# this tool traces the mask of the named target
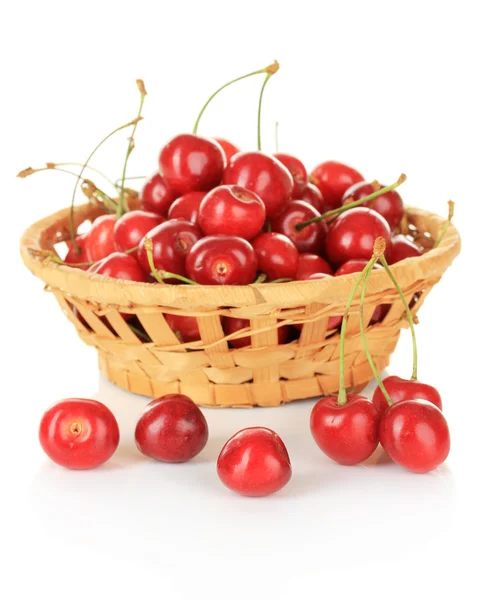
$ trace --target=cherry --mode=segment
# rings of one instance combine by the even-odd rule
[[[173,191],[177,194],[183,194],[193,191],[206,191],[218,185],[221,180],[226,162],[224,153],[220,145],[212,139],[208,139],[192,134],[180,134],[170,140],[161,151],[159,159],[159,168],[161,176],[166,180]]]
[[[168,219],[176,219],[178,218],[186,220],[192,223],[197,223],[199,209],[202,199],[206,196],[206,192],[190,192],[176,199],[171,206],[168,213]]]
[[[276,159],[261,152],[240,152],[233,157],[224,172],[223,180],[224,184],[241,186],[257,194],[264,201],[267,217],[272,218],[277,214],[292,196],[294,183],[291,175],[284,165]]]
[[[397,376],[388,376],[382,382],[390,397],[393,403],[396,404],[406,400],[424,400],[430,402],[442,411],[442,404],[441,397],[437,389],[430,385],[413,380],[404,379]],[[388,403],[379,387],[377,387],[374,392],[372,400],[378,413],[382,414],[388,409]]]
[[[85,241],[85,246],[87,257],[89,262],[95,262],[104,258],[116,250],[114,242],[113,233],[117,220],[117,216],[108,214],[100,216],[96,218],[86,236]]]
[[[78,398],[68,398],[55,404],[48,409],[42,417],[39,429],[39,439],[44,452],[57,464],[72,469],[89,469],[97,467],[107,461],[114,453],[119,443],[120,436],[117,422],[111,411],[103,404],[94,400]]]
[[[113,234],[115,246],[117,250],[123,252],[128,251],[138,246],[143,237],[151,230],[163,222],[163,217],[157,214],[140,210],[136,210],[124,214],[116,223]]]
[[[327,332],[338,328],[342,322],[343,318],[342,316],[329,316],[327,324]],[[320,272],[310,273],[305,276],[297,279],[302,280],[310,280],[308,281],[323,279],[331,277],[331,275],[326,273]],[[301,324],[295,324],[295,326],[300,332],[304,326]]]
[[[147,277],[138,261],[131,255],[119,252],[114,252],[90,267],[89,271],[112,278],[130,281],[147,282]]]
[[[208,440],[208,427],[206,419],[201,411],[187,395],[175,393],[163,396],[150,402],[136,425],[135,434],[135,439],[138,449],[145,455],[158,460],[171,463],[178,463],[187,461],[193,458],[202,451]]]
[[[340,214],[328,227],[326,239],[326,254],[331,264],[340,265],[350,259],[370,259],[372,255],[374,242],[378,237],[382,237],[388,245],[391,237],[389,225],[382,216],[370,209],[357,207]]]
[[[229,335],[235,333],[240,330],[250,326],[250,321],[247,319],[231,317],[224,317],[222,320],[222,324],[225,335]],[[252,342],[250,335],[247,334],[243,337],[228,340],[230,346],[234,348],[239,348],[251,346]],[[289,326],[282,326],[277,329],[278,337],[278,344],[281,345],[286,343],[289,335]]]
[[[341,163],[334,161],[327,161],[318,165],[312,172],[310,176],[310,182],[316,185],[323,197],[324,201],[324,205],[322,213],[340,207],[342,203],[343,196],[347,189],[356,183],[363,181],[362,175],[354,169]]]
[[[389,264],[394,264],[407,258],[421,256],[423,251],[415,243],[408,239],[405,235],[400,234],[393,237],[386,253],[386,259]]]
[[[221,147],[225,154],[227,164],[232,157],[241,150],[236,146],[230,142],[222,138],[213,138]]]
[[[141,199],[144,210],[161,215],[165,217],[168,215],[168,210],[177,196],[165,179],[158,173],[156,173],[145,183],[141,191]]]
[[[290,238],[297,248],[299,252],[320,253],[323,249],[326,230],[326,225],[324,221],[319,221],[299,230],[295,226],[310,219],[320,216],[320,213],[311,205],[301,200],[296,200],[291,202],[276,216],[272,219],[271,224],[272,230],[285,235]]]
[[[399,226],[404,215],[404,203],[399,193],[395,190],[391,190],[370,201],[365,202],[360,206],[365,206],[371,208],[382,216],[388,223],[391,230],[395,229]],[[372,194],[375,190],[374,184],[367,182],[358,182],[346,190],[342,200],[343,204],[355,201]]]
[[[427,401],[419,400],[405,400],[393,405],[384,412],[381,418],[379,431],[380,441],[384,449],[393,461],[408,469],[417,473],[426,473],[436,468],[446,460],[450,449],[450,434],[446,420],[442,412],[433,404]]]
[[[272,155],[285,166],[291,174],[294,182],[292,197],[295,199],[301,199],[308,183],[308,175],[304,164],[297,158],[289,154],[281,153],[276,153]]]
[[[193,246],[186,259],[186,273],[189,278],[202,285],[248,285],[254,281],[257,270],[257,259],[254,251],[250,243],[243,239],[235,236],[220,235],[204,237]]]
[[[75,243],[71,239],[67,240],[68,251],[65,257],[64,262],[70,264],[74,264],[91,262],[87,256],[86,243],[87,234],[85,233],[76,236]],[[87,265],[83,265],[77,268],[80,268],[85,271],[88,267]],[[77,253],[76,243],[81,251]]]
[[[186,221],[178,219],[173,219],[160,224],[149,232],[146,237],[152,240],[153,248],[153,258],[156,269],[173,273],[180,275],[185,275],[185,262],[187,256],[194,245],[202,236],[198,226]],[[142,239],[139,245],[138,254],[138,259],[142,267],[146,273],[151,273],[151,268],[149,264],[147,253],[145,246],[144,239]],[[166,283],[177,283],[178,279],[169,279]]]
[[[270,280],[283,279],[294,279],[297,273],[299,258],[299,254],[297,249],[293,242],[286,236],[275,232],[265,232],[253,240],[252,244],[258,259],[258,267],[261,272],[265,273]]]
[[[268,428],[260,427],[252,427],[241,430],[231,437],[220,452],[217,463],[217,470],[219,478],[226,487],[242,495],[253,497],[267,496],[278,491],[288,483],[292,474],[290,459],[286,447],[278,434]]]
[[[299,257],[298,267],[295,279],[298,280],[302,280],[307,279],[310,275],[323,273],[333,275],[333,270],[329,263],[319,256],[315,254],[307,253],[301,253]]]
[[[253,192],[239,186],[231,185],[222,185],[210,191],[201,202],[198,217],[198,224],[206,235],[223,234],[242,237],[247,240],[253,239],[261,230],[265,220],[265,206],[261,199]]]
[[[320,213],[324,212],[326,210],[323,196],[319,189],[314,185],[312,183],[308,183],[304,191],[299,199],[300,199],[310,204]]]
[[[201,336],[197,319],[194,317],[179,315],[167,314],[165,318],[170,327],[178,338],[180,340],[185,343],[201,340]]]

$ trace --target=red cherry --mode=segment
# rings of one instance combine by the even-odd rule
[[[87,234],[85,233],[76,236],[76,241],[80,249],[79,255],[76,250],[75,245],[71,240],[67,240],[68,251],[65,257],[64,261],[65,263],[74,264],[90,262],[88,256],[87,257],[86,242]],[[81,266],[80,268],[85,271],[88,267],[87,266]]]
[[[442,411],[442,403],[440,394],[433,386],[416,381],[404,379],[397,376],[388,376],[382,382],[390,397],[393,403],[396,404],[406,400],[425,400],[430,402]],[[389,407],[385,397],[378,386],[374,392],[372,400],[378,413],[383,414]]]
[[[286,485],[290,479],[292,472],[290,460],[286,447],[279,436],[272,430],[262,427],[252,427],[241,430],[231,437],[220,452],[217,463],[217,470],[219,478],[226,487],[242,495],[254,497],[266,496],[278,491]]]
[[[193,317],[179,315],[167,314],[165,318],[170,327],[178,338],[184,343],[186,343],[200,340],[201,336],[197,319]]]
[[[117,279],[130,281],[147,282],[147,277],[138,261],[131,255],[119,252],[115,252],[99,261],[90,267],[89,271]]]
[[[388,408],[381,417],[379,433],[381,444],[392,460],[400,465],[417,473],[423,473],[433,470],[445,461],[450,449],[450,434],[446,420],[442,412],[432,403],[420,400],[405,400]]]
[[[341,206],[343,196],[347,189],[357,182],[363,181],[362,175],[354,169],[341,163],[334,161],[327,161],[317,166],[312,172],[310,176],[310,181],[316,185],[322,194],[324,201],[323,209],[319,212],[323,213],[337,208]]]
[[[202,285],[248,285],[254,281],[257,270],[257,259],[250,243],[239,237],[222,235],[224,236],[207,236],[197,242],[189,253],[186,260],[186,273],[189,278]]]
[[[176,199],[171,206],[168,213],[169,219],[183,219],[195,224],[197,223],[199,209],[202,199],[206,196],[207,192],[191,192]]]
[[[347,404],[339,405],[337,396],[327,396],[318,401],[312,409],[310,421],[311,432],[317,444],[324,453],[332,459],[342,465],[355,465],[367,459],[374,451],[378,445],[379,417],[375,408],[371,402],[363,396],[355,394],[347,394]]]
[[[292,195],[293,199],[301,199],[308,183],[308,176],[307,171],[303,163],[297,158],[291,155],[283,153],[276,153],[272,155],[285,166],[291,174],[294,182],[294,185]]]
[[[198,223],[203,232],[207,235],[223,234],[242,237],[247,240],[253,239],[261,230],[265,220],[265,206],[261,199],[253,192],[239,186],[229,185],[222,185],[210,191],[201,202],[198,217]]]
[[[330,331],[336,329],[341,325],[343,318],[342,314],[341,316],[332,316],[328,318],[327,325],[327,331]],[[331,275],[323,272],[316,273],[309,273],[305,276],[297,279],[302,280],[317,280],[326,278],[331,277]],[[302,331],[303,325],[301,324],[295,324],[294,326],[300,331]]]
[[[324,221],[320,221],[307,226],[300,231],[296,230],[296,225],[316,217],[320,217],[320,213],[311,205],[301,200],[295,200],[286,205],[282,212],[273,218],[271,222],[271,226],[273,231],[283,234],[290,238],[297,248],[299,252],[305,252],[318,253],[323,249],[326,230],[326,225]]]
[[[302,280],[307,279],[310,275],[323,273],[333,275],[333,270],[329,263],[319,256],[315,254],[307,253],[301,253],[299,257],[298,267],[295,279],[298,280]]]
[[[140,193],[143,209],[149,212],[161,215],[165,217],[168,215],[168,210],[176,197],[176,193],[171,188],[167,182],[163,179],[159,173],[155,173],[144,185]]]
[[[241,318],[226,317],[222,319],[222,324],[225,335],[229,335],[250,326],[249,320]],[[251,336],[247,335],[243,337],[229,340],[229,345],[234,348],[240,348],[250,346],[252,343]],[[278,335],[278,344],[281,345],[287,342],[289,334],[289,326],[282,326],[277,329]]]
[[[112,253],[116,251],[113,234],[117,219],[116,215],[103,215],[96,218],[86,236],[85,245],[87,256],[89,262],[95,262],[100,260]]]
[[[371,208],[382,216],[388,223],[391,230],[395,229],[399,226],[404,215],[404,203],[399,193],[395,190],[391,190],[379,196],[373,200],[364,203],[360,205]],[[372,183],[363,182],[359,182],[347,189],[343,197],[343,204],[349,202],[356,201],[373,193],[375,190]]]
[[[284,279],[294,279],[297,273],[299,258],[299,254],[297,249],[293,242],[286,236],[275,232],[267,232],[263,233],[253,240],[252,244],[258,259],[258,266],[259,270],[266,274],[269,280]]]
[[[267,217],[271,218],[277,214],[291,197],[294,185],[292,176],[283,164],[273,157],[259,152],[240,152],[233,157],[224,172],[223,184],[238,185],[254,192],[262,199],[265,205]]]
[[[324,200],[322,194],[318,188],[314,185],[312,183],[308,183],[306,188],[303,193],[299,199],[300,199],[312,205],[321,215],[325,208]]]
[[[163,217],[157,214],[140,210],[136,210],[124,214],[117,222],[114,228],[114,243],[118,251],[124,252],[136,247],[148,232],[163,222]]]
[[[94,400],[78,398],[68,398],[53,405],[45,412],[41,420],[39,431],[39,439],[44,452],[57,464],[72,469],[89,469],[97,467],[107,461],[114,453],[119,443],[120,436],[117,422],[111,411],[104,405]]]
[[[236,146],[230,142],[222,138],[213,138],[221,147],[225,154],[227,164],[232,157],[241,150]]]
[[[183,276],[185,275],[185,264],[186,258],[191,249],[194,245],[202,236],[198,226],[186,221],[178,219],[174,219],[165,222],[152,229],[146,236],[152,240],[153,246],[153,256],[156,269],[166,271]],[[142,239],[139,245],[138,254],[138,259],[142,267],[146,273],[151,273],[151,269],[148,261],[147,254],[144,244],[144,239]],[[166,283],[182,283],[177,279],[167,279]]]
[[[173,191],[180,195],[192,191],[206,191],[218,186],[221,180],[226,162],[225,156],[221,147],[216,141],[191,134],[182,134],[174,137],[165,145],[160,154],[159,161],[159,168],[161,176],[166,180]]]
[[[169,394],[151,401],[147,406],[135,429],[135,439],[138,449],[145,455],[158,460],[171,463],[178,463],[187,461],[193,458],[202,451],[208,440],[208,427],[206,419],[201,411],[188,396],[181,394]]]
[[[334,221],[329,224],[326,239],[326,253],[329,260],[332,264],[339,265],[351,259],[363,259],[367,261],[372,257],[374,242],[379,236],[385,240],[386,244],[390,243],[391,235],[389,225],[381,215],[370,209],[357,207],[340,214]]]
[[[400,234],[391,238],[391,243],[385,254],[386,259],[389,264],[394,264],[407,258],[421,256],[423,251],[413,242],[409,240],[406,236]]]

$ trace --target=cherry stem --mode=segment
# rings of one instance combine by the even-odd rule
[[[261,88],[259,99],[257,118],[257,147],[258,151],[262,151],[261,136],[261,117],[263,97],[265,88],[268,82],[271,77],[275,72],[268,72],[265,78]]]
[[[390,185],[383,187],[364,197],[333,210],[327,212],[321,215],[296,225],[295,230],[300,231],[312,224],[333,216],[337,216],[345,212],[366,202],[371,201],[384,194],[397,188],[406,180],[406,174],[401,174],[397,181]]]
[[[96,168],[86,164],[86,169],[90,170],[97,174],[104,179],[111,185],[114,187],[117,187],[115,183],[104,173],[100,170]],[[83,167],[83,164],[79,162],[62,162],[60,163],[48,163],[48,165],[53,165],[52,169],[61,166],[74,166]]]
[[[116,213],[117,218],[120,218],[124,212],[128,209],[125,204],[125,187],[124,187],[126,175],[127,164],[131,153],[135,146],[134,138],[138,123],[142,119],[141,115],[145,98],[147,94],[143,80],[137,78],[136,82],[140,95],[140,103],[137,117],[134,123],[132,132],[130,137],[124,162],[123,173],[121,178],[120,193],[119,201],[117,206]]]
[[[413,349],[413,368],[411,380],[417,381],[418,361],[417,344],[413,317],[407,301],[401,288],[394,276],[383,254],[380,258],[381,263],[387,273],[399,295],[404,305],[406,314],[408,319],[411,332]]]
[[[254,282],[254,284],[264,283],[266,281],[267,277],[265,273],[260,273]]]
[[[202,108],[199,113],[194,125],[193,134],[197,134],[199,123],[206,109],[212,100],[223,90],[233,84],[237,82],[252,76],[259,74],[265,73],[269,73],[273,74],[278,70],[279,66],[276,60],[271,64],[266,67],[247,74],[234,79],[223,85],[212,94]]]
[[[279,137],[278,135],[279,123],[280,122],[276,121],[275,126],[275,149],[277,154],[279,151]]]
[[[126,181],[132,180],[147,179],[147,176],[129,176],[131,177],[126,177]],[[115,187],[120,188],[122,187],[122,180],[123,179],[119,178],[113,184]]]
[[[439,246],[443,239],[452,221],[452,219],[454,215],[454,211],[455,203],[451,200],[449,200],[448,203],[449,209],[448,218],[442,229],[442,230],[433,247],[433,249],[437,248]]]
[[[184,283],[191,285],[199,285],[198,283],[188,278],[181,275],[166,271],[160,270],[156,271],[163,280],[170,279],[177,279],[183,282]]]
[[[152,343],[152,339],[143,331],[137,327],[127,322],[128,327],[130,328],[133,333],[134,333],[143,340],[148,343]]]
[[[366,292],[367,284],[371,275],[371,269],[366,272],[362,288],[360,299],[359,321],[360,327],[360,331],[363,347],[372,371],[377,383],[389,406],[394,405],[382,381],[368,346],[363,318],[364,301]]]
[[[197,283],[183,276],[166,271],[158,270],[155,265],[153,255],[153,243],[151,239],[146,237],[144,240],[144,247],[146,251],[148,262],[151,269],[151,273],[158,283],[165,284],[165,279],[177,279],[185,283],[193,285],[198,285]]]
[[[289,278],[278,278],[280,279],[276,279],[269,282],[267,283],[281,283],[293,281],[293,279]]]

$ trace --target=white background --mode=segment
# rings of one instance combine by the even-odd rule
[[[453,593],[475,598],[491,597],[491,396],[491,297],[492,159],[492,37],[486,2],[342,2],[305,0],[301,2],[186,2],[45,2],[12,2],[2,8],[1,78],[2,274],[0,286],[2,363],[0,544],[4,551],[0,595],[5,598],[221,598],[446,598]],[[20,233],[33,221],[69,204],[72,182],[68,176],[44,173],[23,181],[13,178],[19,169],[48,161],[83,160],[107,131],[135,117],[139,99],[133,80],[143,77],[149,93],[130,166],[132,175],[153,173],[159,148],[175,133],[191,130],[199,108],[214,89],[231,78],[266,65],[276,57],[282,66],[267,88],[264,121],[264,148],[273,151],[274,120],[279,120],[281,149],[301,156],[309,167],[326,158],[351,163],[371,180],[392,181],[403,171],[410,177],[401,191],[407,202],[444,214],[449,197],[457,201],[456,223],[463,237],[463,252],[428,299],[419,317],[420,378],[439,387],[452,434],[452,450],[447,463],[433,474],[420,476],[405,472],[378,455],[365,466],[349,468],[332,464],[315,446],[307,429],[311,401],[274,409],[205,411],[211,434],[209,445],[194,462],[180,466],[154,463],[140,456],[133,445],[132,430],[146,400],[120,391],[99,377],[94,350],[84,347],[54,301],[22,265],[17,251]],[[114,410],[122,429],[122,445],[105,467],[91,472],[69,472],[50,463],[37,444],[37,428],[41,414],[51,403],[67,396],[96,397]],[[239,428],[263,424],[279,432],[291,453],[294,473],[291,483],[278,495],[258,500],[240,498],[222,487],[215,474],[215,460],[224,441]],[[204,134],[224,136],[246,149],[255,146],[255,112],[261,78],[254,78],[226,92],[209,107],[200,129]],[[99,153],[96,164],[118,178],[126,147],[124,133]],[[409,376],[411,368],[410,338],[404,333],[388,372]]]

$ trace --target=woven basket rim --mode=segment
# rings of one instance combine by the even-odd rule
[[[125,307],[136,306],[152,306],[214,310],[221,306],[239,307],[261,305],[265,308],[290,308],[314,303],[335,304],[344,304],[357,277],[357,273],[331,278],[309,281],[295,281],[278,284],[274,283],[251,284],[246,286],[200,286],[129,282],[117,280],[101,275],[54,263],[35,256],[32,251],[51,249],[54,243],[68,238],[68,222],[70,209],[66,208],[40,220],[28,228],[23,235],[20,242],[22,259],[31,272],[53,289],[62,289],[77,298],[101,304],[112,304]],[[408,258],[392,266],[392,270],[397,279],[404,273],[409,277],[409,269],[414,270],[413,279],[418,283],[430,279],[438,280],[460,251],[461,241],[456,227],[451,224],[438,248],[430,250],[419,257]],[[420,229],[429,231],[435,239],[446,222],[445,218],[419,208],[405,207],[410,221]],[[368,284],[367,295],[370,301],[372,294],[380,294],[393,287],[383,269],[374,272]],[[76,225],[103,214],[100,208],[90,204],[76,206],[74,213]],[[62,237],[57,236],[62,231]]]

